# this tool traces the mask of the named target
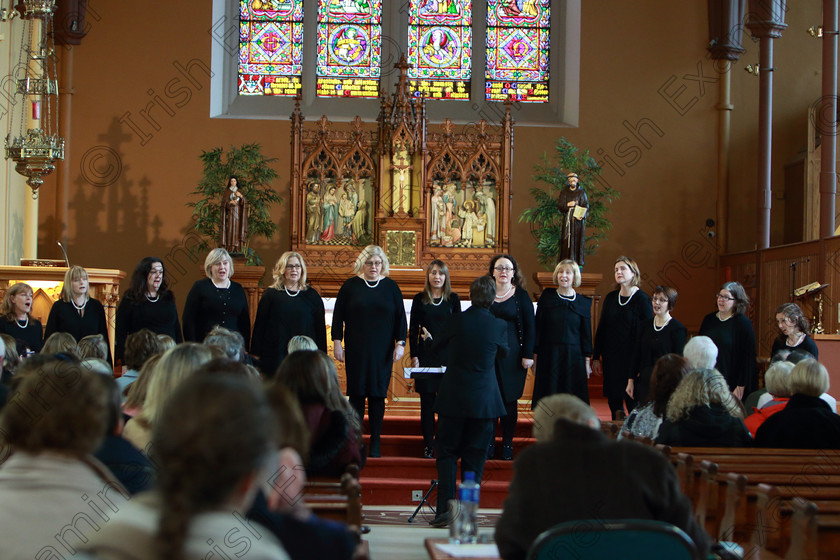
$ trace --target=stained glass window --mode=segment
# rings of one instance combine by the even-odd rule
[[[238,75],[238,94],[243,95],[274,95],[291,97],[297,95],[301,88],[303,40],[303,0],[240,0],[240,41]]]
[[[381,22],[382,0],[318,0],[318,18],[316,88],[318,97],[379,97],[379,87],[381,52]]]
[[[488,101],[548,102],[550,0],[487,0],[487,26],[485,92]]]
[[[408,48],[408,62],[413,66],[408,72],[412,90],[420,92],[431,99],[469,99],[470,91],[472,44],[471,19],[472,0],[410,0],[409,7]]]

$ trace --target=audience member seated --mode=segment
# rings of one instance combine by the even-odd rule
[[[287,354],[302,350],[316,350],[318,349],[317,345],[313,339],[305,335],[294,335],[289,341],[287,345]]]
[[[123,409],[123,415],[126,421],[140,413],[145,402],[148,390],[149,382],[154,374],[156,365],[163,354],[156,354],[147,360],[140,371],[140,373],[135,382],[131,384],[122,392],[124,400],[122,407]],[[119,382],[119,378],[115,381]]]
[[[105,465],[132,495],[152,488],[155,477],[155,470],[150,461],[135,447],[120,435],[124,424],[121,412],[121,397],[119,389],[113,378],[99,375],[96,380],[104,389],[108,397],[108,411],[106,428],[104,432],[105,438],[94,456]]]
[[[794,366],[800,362],[807,359],[816,359],[814,356],[807,352],[799,350],[796,350],[789,352],[787,361],[791,362]],[[837,400],[826,392],[819,396],[828,404],[832,411],[837,412]],[[765,394],[759,398],[757,406],[761,408],[772,399],[772,396]]]
[[[495,534],[500,556],[505,560],[524,560],[530,546],[539,534],[559,523],[577,520],[642,519],[666,521],[683,529],[693,540],[700,554],[705,556],[710,546],[710,538],[693,519],[691,503],[681,492],[676,472],[664,456],[653,448],[630,442],[613,442],[599,431],[600,423],[594,410],[573,395],[557,394],[542,399],[534,413],[534,430],[539,442],[525,449],[515,460],[513,476]]]
[[[288,354],[279,367],[274,381],[285,385],[297,396],[310,433],[310,450],[307,471],[310,475],[340,476],[349,464],[363,465],[362,455],[361,423],[354,409],[340,392],[334,362],[321,351],[302,350]]]
[[[829,389],[829,377],[826,368],[814,359],[806,359],[795,365],[790,374],[790,387],[792,395],[784,408],[766,420],[756,432],[756,444],[762,447],[814,449],[840,449],[840,418],[820,396]]]
[[[82,360],[90,358],[96,358],[104,360],[108,360],[109,352],[108,343],[100,333],[83,337],[78,343],[78,357]]]
[[[744,421],[750,433],[754,438],[757,430],[767,418],[781,410],[786,406],[792,393],[790,387],[790,373],[794,366],[792,362],[782,361],[777,361],[770,366],[764,375],[764,379],[767,398],[762,406],[753,408],[753,413],[746,417]]]
[[[9,391],[9,387],[5,383],[0,383],[0,411],[4,407],[7,401]],[[5,355],[5,343],[4,339],[0,336],[0,371],[4,371],[3,370]]]
[[[0,415],[0,431],[5,437],[0,450],[0,460],[8,458],[0,468],[0,557],[4,560],[31,560],[35,558],[67,558],[104,523],[103,515],[126,505],[128,493],[104,465],[91,455],[99,446],[104,436],[108,413],[108,396],[96,375],[81,368],[79,362],[71,358],[61,359],[45,356],[37,368],[21,369],[16,381],[13,396],[16,405],[5,407]]]
[[[61,353],[70,354],[78,358],[79,356],[79,351],[77,342],[71,334],[64,332],[55,332],[47,338],[40,352],[48,355]]]
[[[117,380],[118,385],[123,393],[125,393],[126,388],[137,380],[141,369],[148,359],[157,354],[164,352],[155,333],[148,329],[143,328],[127,336],[125,345],[124,358],[124,363],[127,369]]]
[[[83,366],[98,374],[106,376],[113,379],[113,369],[110,363],[103,359],[97,358],[89,358],[81,360]]]
[[[4,353],[3,362],[2,373],[0,373],[0,384],[7,386],[11,384],[12,377],[17,367],[20,362],[21,358],[17,351],[17,344],[15,339],[11,336],[4,333],[0,333],[0,337],[3,341],[5,349]]]
[[[752,439],[743,422],[743,409],[738,399],[730,392],[726,381],[716,369],[694,370],[685,376],[671,397],[667,406],[666,417],[661,426],[655,442],[675,446],[728,447],[748,446],[752,445]]]
[[[164,404],[174,391],[184,380],[190,376],[203,364],[212,358],[211,350],[207,347],[197,343],[182,343],[164,354],[157,363],[150,380],[147,395],[141,412],[127,422],[123,434],[126,439],[147,455],[149,455],[148,446],[151,440],[152,432],[157,426],[163,412]]]
[[[159,343],[160,347],[159,353],[163,353],[175,347],[177,344],[174,338],[168,335],[164,334],[157,334],[156,337]]]
[[[175,388],[156,422],[152,443],[154,461],[159,468],[156,492],[139,495],[127,503],[80,549],[98,559],[164,560],[208,558],[242,558],[248,560],[284,560],[289,558],[277,539],[267,531],[255,539],[253,525],[244,517],[261,483],[273,477],[277,467],[274,420],[263,391],[253,381],[233,375],[192,375]]]
[[[693,336],[686,344],[683,350],[683,356],[687,359],[690,370],[705,369],[713,369],[716,363],[718,354],[718,349],[714,342],[709,337],[703,336]]]
[[[341,523],[320,519],[311,512],[305,502],[304,489],[306,482],[306,472],[300,457],[307,454],[309,433],[296,397],[289,389],[279,383],[273,382],[266,386],[266,393],[276,419],[278,428],[278,447],[280,451],[280,467],[277,472],[283,474],[276,480],[272,480],[272,484],[259,492],[247,516],[269,529],[277,537],[294,560],[348,560],[353,557],[356,546],[356,529]]]
[[[244,339],[241,333],[219,326],[214,326],[204,339],[203,344],[220,350],[223,356],[232,361],[247,363],[247,354]]]
[[[771,366],[777,362],[786,361],[794,365],[804,359],[815,357],[806,351],[798,350],[781,349],[772,354],[770,364]],[[767,390],[765,380],[765,386],[750,393],[744,401],[744,406],[746,411],[751,411],[755,408],[761,408],[762,405],[772,399]],[[826,396],[830,405],[835,402],[831,396]]]
[[[635,408],[622,426],[622,432],[626,430],[637,436],[648,437],[655,440],[659,432],[660,426],[665,415],[668,401],[685,375],[689,372],[688,363],[685,358],[677,354],[666,354],[658,359],[651,374],[650,383],[649,401],[641,407]],[[618,439],[622,439],[621,432]]]

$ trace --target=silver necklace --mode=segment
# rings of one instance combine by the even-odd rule
[[[495,300],[500,300],[506,298],[511,292],[515,287],[512,283],[510,287],[502,296],[496,295]]]
[[[566,296],[562,294],[561,294],[559,289],[556,290],[558,296],[562,299],[568,301],[575,301],[577,294],[575,291],[572,296]]]
[[[71,299],[71,302],[77,311],[82,311],[86,306],[88,300],[86,298],[85,303],[84,303],[80,306],[76,305],[75,300]]]
[[[672,318],[670,316],[661,327],[657,327],[656,324],[656,317],[654,317],[653,322],[653,327],[656,332],[659,332],[665,328]]]
[[[29,316],[27,313],[26,317],[25,322],[22,326],[20,323],[20,319],[16,320],[16,322],[19,328],[24,329],[26,329],[28,327],[29,323]]]
[[[367,287],[372,288],[373,288],[377,287],[380,282],[382,278],[381,276],[371,285],[363,276],[363,280],[367,286]]]
[[[158,301],[160,297],[160,296],[159,292],[156,297],[153,299],[150,297],[148,293],[146,293],[146,298],[149,302],[154,303]]]
[[[300,289],[297,290],[294,294],[290,293],[290,292],[284,282],[284,290],[289,297],[296,297],[299,295],[300,291]]]
[[[618,298],[618,304],[621,306],[625,306],[627,305],[638,290],[634,290],[624,303],[621,302],[621,295],[619,291]]]

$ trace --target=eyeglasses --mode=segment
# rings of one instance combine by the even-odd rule
[[[289,264],[284,268],[289,269],[302,269],[302,265],[298,264]]]
[[[667,303],[670,301],[666,298],[653,298],[653,302],[660,303]]]
[[[383,262],[384,261],[378,260],[380,261],[367,261],[365,262],[365,266],[373,267],[377,267],[382,266]]]
[[[731,301],[735,301],[735,298],[718,294],[716,297],[717,300]]]
[[[494,267],[495,272],[496,271],[503,272],[510,272],[514,270],[514,268],[513,267],[505,266],[498,266]]]

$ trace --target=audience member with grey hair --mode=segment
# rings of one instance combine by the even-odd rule
[[[764,376],[765,384],[765,393],[757,401],[762,404],[753,407],[754,412],[745,418],[745,424],[753,437],[766,419],[783,409],[787,404],[792,394],[790,384],[790,373],[795,364],[785,361],[778,361],[770,365]]]
[[[207,334],[203,341],[203,345],[219,348],[223,353],[225,358],[235,361],[244,361],[245,352],[245,342],[243,337],[239,332],[230,330],[224,327],[216,326]]]
[[[599,422],[593,409],[572,395],[558,394],[541,399],[536,408],[534,430],[539,442],[522,451],[514,462],[514,473],[495,534],[500,556],[505,560],[524,560],[530,546],[539,534],[559,523],[580,520],[603,519],[643,519],[663,521],[680,527],[692,538],[701,558],[709,551],[710,538],[693,518],[690,500],[682,494],[676,472],[665,457],[651,447],[631,442],[616,442],[609,439],[598,430]]]
[[[764,422],[756,433],[756,444],[762,447],[817,449],[840,449],[840,418],[820,396],[830,388],[829,377],[826,368],[815,359],[806,359],[795,365],[790,374],[790,387],[793,394],[785,407]]]
[[[704,336],[693,336],[686,344],[683,351],[683,355],[688,362],[691,369],[714,369],[718,354],[718,350],[711,338]]]
[[[310,337],[305,335],[295,335],[289,341],[287,347],[287,353],[290,354],[297,351],[311,351],[318,350],[318,347],[314,340]]]

